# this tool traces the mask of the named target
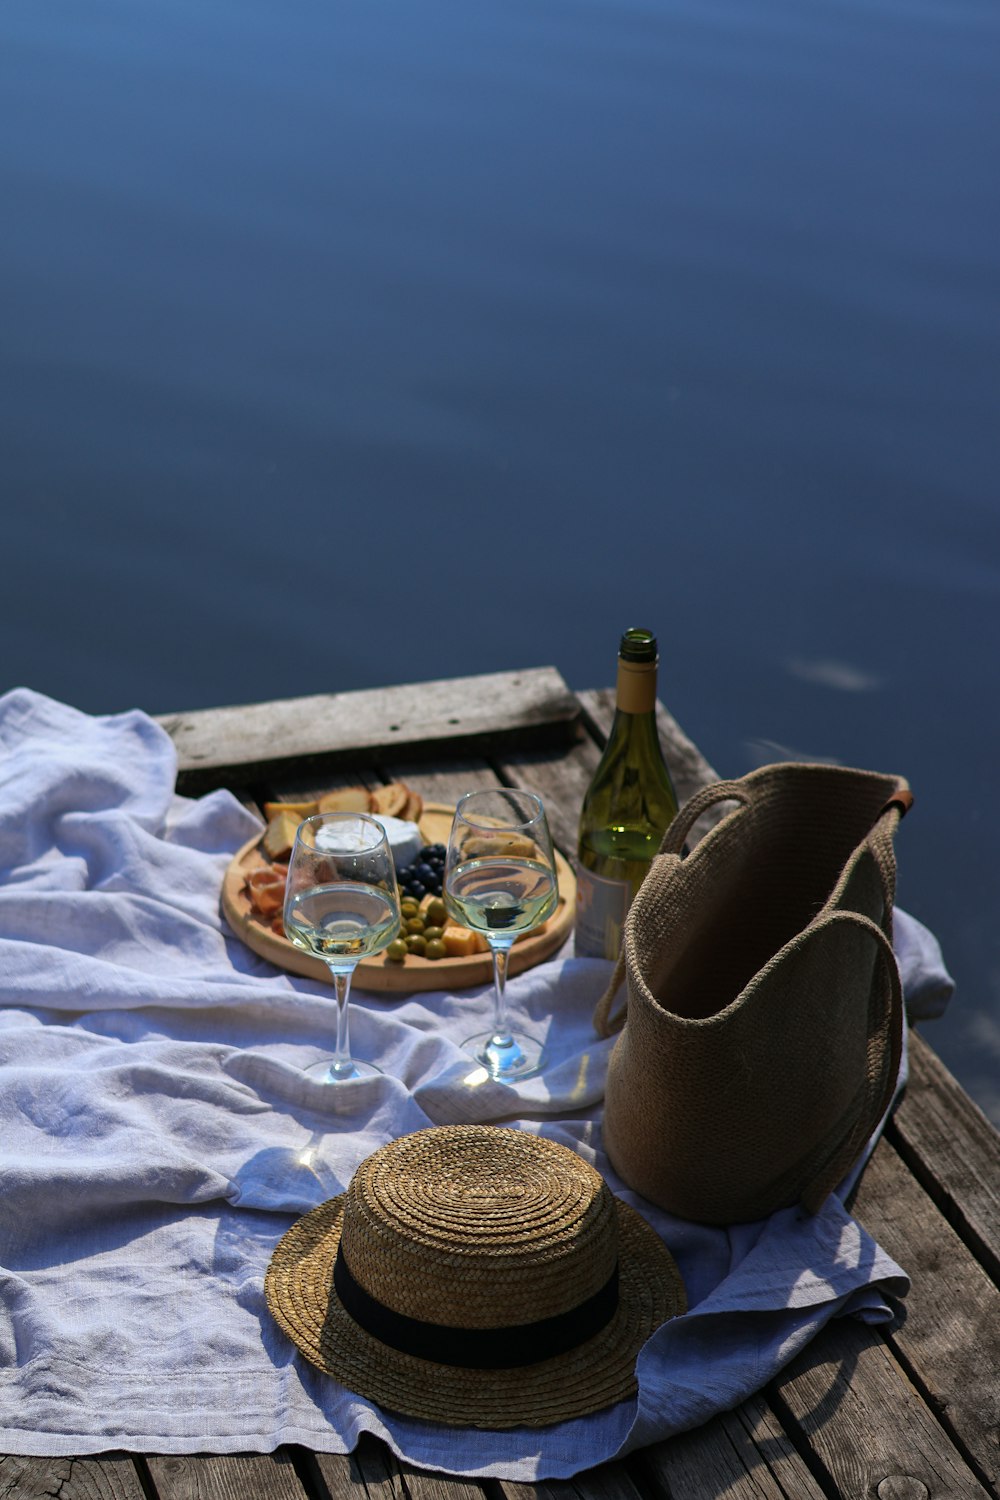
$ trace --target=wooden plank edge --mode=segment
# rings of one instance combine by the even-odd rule
[[[883,1136],[864,1170],[851,1211],[911,1278],[911,1287],[892,1322],[880,1328],[886,1343],[984,1487],[994,1494],[1000,1479],[1000,1389],[996,1377],[1000,1332],[1000,1290],[931,1199],[890,1142]]]
[[[824,1500],[824,1494],[810,1470],[806,1454],[800,1453],[760,1392],[731,1411],[721,1413],[705,1424],[631,1455],[631,1463],[643,1473],[642,1493],[666,1500],[682,1496],[687,1500],[750,1500],[790,1500]]]
[[[887,1135],[914,1176],[995,1283],[1000,1286],[1000,1133],[964,1090],[923,1037],[912,1029],[909,1035],[909,1080],[905,1095],[888,1126]]]
[[[178,758],[178,789],[190,793],[225,784],[242,786],[289,772],[290,767],[305,774],[383,756],[425,759],[493,751],[498,745],[539,745],[564,743],[572,738],[581,715],[580,704],[555,668],[543,667],[339,694],[320,695],[160,716],[157,720],[174,741]]]
[[[22,1500],[48,1500],[61,1494],[93,1500],[146,1500],[141,1463],[122,1451],[109,1451],[102,1454],[79,1457],[34,1457],[0,1454],[0,1497]]]
[[[848,1317],[830,1321],[766,1389],[767,1397],[786,1432],[793,1435],[796,1447],[809,1453],[809,1465],[824,1492],[840,1496],[948,1496],[958,1500],[988,1500],[989,1492],[889,1349],[880,1330]]]
[[[152,1489],[158,1500],[188,1500],[194,1495],[204,1498],[255,1495],[270,1500],[311,1500],[311,1492],[299,1471],[299,1450],[287,1445],[267,1453],[148,1455],[145,1460]]]

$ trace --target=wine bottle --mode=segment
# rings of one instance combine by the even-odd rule
[[[656,722],[657,673],[658,657],[656,637],[646,629],[628,629],[622,637],[619,650],[615,717],[604,752],[583,800],[579,827],[576,932],[576,954],[614,959],[618,957],[626,912],[658,849],[663,833],[677,812],[677,796],[661,749]]]

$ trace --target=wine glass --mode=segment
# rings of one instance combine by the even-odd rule
[[[400,931],[401,915],[393,857],[382,825],[374,818],[355,812],[333,812],[308,817],[299,825],[289,863],[283,917],[285,934],[295,946],[325,961],[331,970],[337,1001],[336,1049],[333,1058],[305,1069],[308,1076],[333,1085],[382,1072],[373,1064],[351,1058],[349,1040],[349,995],[353,971],[360,960],[385,948]]]
[[[475,1056],[492,1078],[505,1082],[522,1080],[539,1072],[544,1062],[543,1043],[532,1037],[511,1032],[506,1013],[506,979],[509,952],[516,938],[543,922],[557,906],[558,886],[551,837],[541,800],[534,793],[505,789],[469,792],[457,803],[445,864],[444,899],[449,914],[459,923],[482,933],[489,944],[493,960],[494,1010],[492,1029],[467,1039],[462,1045]]]

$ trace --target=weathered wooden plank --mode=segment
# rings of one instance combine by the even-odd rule
[[[0,1456],[0,1500],[50,1500],[54,1495],[66,1500],[144,1500],[143,1486],[132,1458],[125,1454],[113,1453],[88,1458],[45,1458]]]
[[[357,763],[381,755],[427,758],[471,753],[515,741],[521,745],[563,743],[579,718],[580,706],[555,667],[514,671],[347,693],[323,695],[160,716],[159,721],[174,740],[178,755],[178,789],[189,793],[220,785],[246,785],[295,766],[304,772],[350,760]]]
[[[892,1146],[883,1138],[865,1171],[852,1209],[878,1241],[909,1273],[912,1283],[901,1321],[887,1337],[912,1379],[989,1486],[1000,1486],[1000,1292],[906,1167]]]
[[[357,1450],[349,1455],[315,1454],[314,1459],[315,1467],[331,1500],[401,1500],[407,1500],[397,1462],[386,1446],[370,1435],[362,1435]],[[317,1493],[323,1495],[323,1488],[317,1488]]]
[[[926,1496],[941,1500],[988,1500],[988,1493],[903,1371],[876,1330],[853,1319],[837,1319],[826,1326],[769,1389],[768,1395],[784,1427],[795,1437],[797,1447],[807,1443],[813,1458],[812,1468],[822,1470],[821,1486],[839,1497],[890,1495]]]
[[[889,1134],[906,1163],[996,1283],[1000,1284],[1000,1135],[920,1035],[911,1033],[909,1082],[905,1096],[892,1121]]]
[[[587,1470],[570,1479],[562,1480],[549,1479],[532,1484],[498,1480],[496,1488],[504,1500],[642,1500],[646,1492],[641,1486],[641,1474],[638,1481],[625,1462],[609,1462]]]
[[[478,1482],[421,1470],[406,1463],[400,1463],[386,1446],[369,1435],[364,1435],[349,1460],[316,1454],[317,1467],[329,1492],[330,1500],[357,1500],[363,1489],[365,1500],[485,1500],[483,1489]]]
[[[700,1428],[651,1447],[632,1460],[642,1464],[648,1477],[648,1490],[665,1500],[683,1496],[685,1500],[824,1500],[823,1493],[765,1400],[757,1395],[733,1412],[721,1414]]]
[[[420,1470],[407,1463],[401,1463],[400,1471],[408,1500],[484,1500],[483,1487],[476,1481]]]
[[[297,1474],[290,1449],[283,1449],[273,1454],[151,1456],[146,1460],[150,1476],[159,1500],[244,1500],[248,1497],[258,1497],[262,1500],[308,1500],[307,1492]]]

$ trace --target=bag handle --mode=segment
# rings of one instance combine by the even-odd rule
[[[592,1020],[592,1024],[599,1037],[607,1038],[623,1028],[627,1011],[627,998],[615,1013],[611,1014],[612,1004],[625,978],[626,962],[624,941],[607,988],[595,1007]]]
[[[823,930],[829,925],[846,922],[863,929],[874,939],[888,982],[888,1005],[879,1024],[869,1031],[868,1048],[882,1044],[888,1048],[888,1064],[885,1083],[880,1090],[870,1089],[864,1110],[841,1146],[802,1195],[802,1206],[810,1213],[818,1212],[825,1200],[849,1172],[890,1105],[897,1081],[901,1061],[903,1030],[905,1023],[904,1002],[897,960],[889,938],[878,924],[860,913],[844,910],[830,913],[813,931]]]
[[[684,843],[691,828],[702,814],[717,803],[729,800],[734,800],[746,806],[751,802],[751,794],[743,783],[737,780],[720,780],[703,787],[690,798],[679,811],[665,832],[660,847],[660,853],[682,854]]]

